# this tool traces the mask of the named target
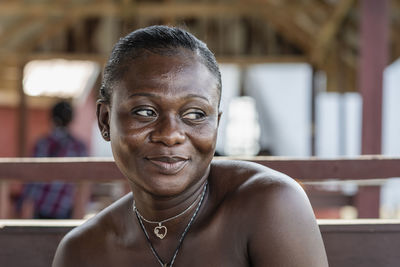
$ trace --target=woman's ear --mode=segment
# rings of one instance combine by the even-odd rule
[[[98,126],[102,136],[104,140],[109,141],[110,141],[110,124],[109,126],[110,120],[110,105],[102,100],[98,100],[96,104],[96,114],[98,122]]]

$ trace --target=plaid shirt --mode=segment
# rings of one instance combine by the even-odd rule
[[[34,201],[35,211],[35,218],[52,218],[65,219],[71,217],[73,203],[74,189],[74,184],[56,181],[51,183],[31,183],[26,185],[24,190],[23,197],[32,199]],[[87,156],[86,148],[84,144],[69,134],[67,130],[62,128],[55,128],[51,134],[39,140],[36,144],[34,150],[34,157],[74,157]]]

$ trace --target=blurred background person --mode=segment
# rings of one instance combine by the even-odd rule
[[[21,216],[24,218],[47,219],[67,219],[72,218],[74,193],[74,185],[63,181],[56,181],[51,183],[34,183],[26,184],[24,188],[21,200]],[[55,104],[51,110],[51,115],[53,126],[52,132],[37,141],[34,147],[33,157],[80,157],[87,156],[87,150],[83,142],[78,139],[71,134],[68,128],[73,118],[73,108],[67,101],[62,101]]]

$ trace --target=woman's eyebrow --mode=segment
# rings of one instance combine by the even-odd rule
[[[206,97],[202,95],[193,94],[189,94],[185,96],[186,99],[193,98],[200,98],[205,100],[209,103],[210,103],[209,99]]]
[[[161,96],[156,95],[156,94],[144,92],[136,92],[138,93],[134,93],[128,96],[130,97],[127,98],[130,98],[138,96],[142,96],[156,98],[161,98]]]

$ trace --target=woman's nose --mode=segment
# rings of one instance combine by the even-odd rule
[[[176,117],[171,115],[172,116],[166,116],[158,123],[157,123],[156,127],[152,133],[151,132],[150,138],[152,142],[159,142],[164,144],[167,146],[172,146],[183,143],[185,140],[185,135],[183,131],[182,127],[180,123]]]

